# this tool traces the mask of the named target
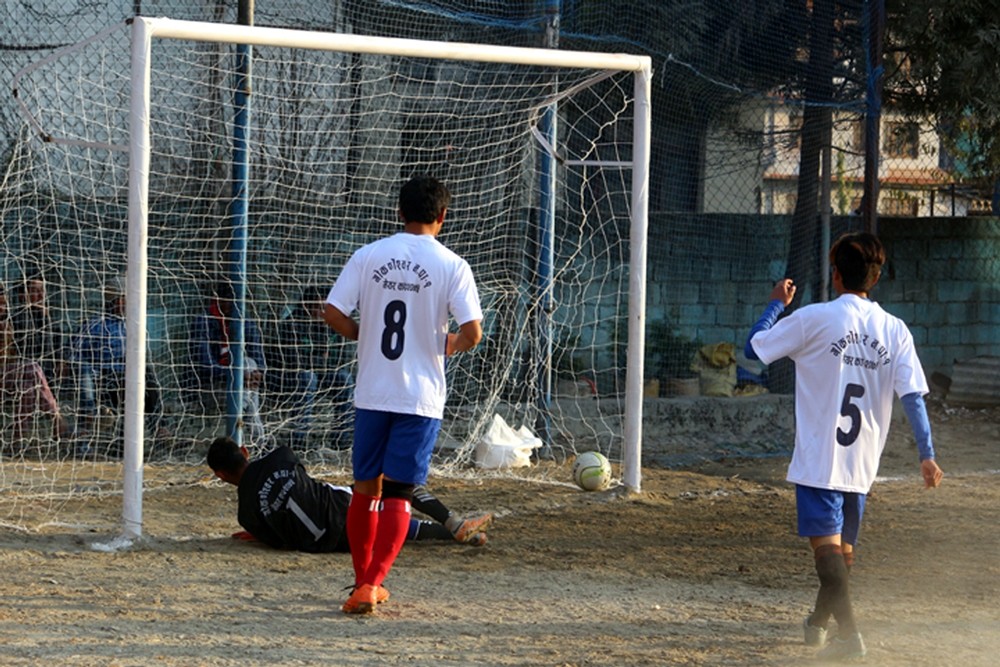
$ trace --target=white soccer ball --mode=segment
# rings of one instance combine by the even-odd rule
[[[573,466],[573,480],[582,489],[586,491],[597,491],[606,489],[610,485],[612,472],[611,465],[607,458],[598,451],[591,451],[578,454]]]

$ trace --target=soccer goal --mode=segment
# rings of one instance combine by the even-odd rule
[[[353,347],[310,319],[310,305],[323,296],[354,249],[399,229],[394,202],[400,184],[414,173],[429,173],[446,182],[454,199],[441,241],[469,260],[478,281],[485,312],[483,345],[448,362],[449,400],[434,470],[454,474],[545,474],[545,464],[597,449],[614,462],[626,488],[640,490],[647,206],[650,123],[650,59],[643,56],[421,41],[139,17],[60,52],[17,74],[15,94],[26,123],[6,173],[0,206],[5,228],[18,230],[4,248],[9,281],[29,263],[44,271],[66,361],[81,370],[82,324],[106,311],[117,281],[124,283],[127,354],[122,402],[87,399],[84,383],[67,380],[60,391],[64,417],[79,425],[77,440],[86,439],[84,457],[59,440],[35,439],[33,449],[5,451],[6,461],[62,464],[60,477],[76,480],[92,474],[92,465],[122,465],[124,537],[141,536],[144,477],[158,462],[200,462],[209,439],[233,427],[257,452],[287,441],[310,463],[349,460]],[[222,388],[200,377],[198,317],[211,311],[212,287],[228,283],[237,304],[229,331],[233,366]],[[498,416],[514,428],[523,426],[542,441],[527,469],[483,469],[483,442]],[[241,371],[261,380],[252,386],[239,381]],[[260,350],[252,348],[253,329],[260,332]]]

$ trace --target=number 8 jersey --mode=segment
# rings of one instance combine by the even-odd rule
[[[355,310],[359,312],[358,375],[354,401],[357,408],[442,418],[446,398],[445,349],[450,314],[459,325],[483,318],[477,288],[469,264],[430,235],[401,232],[366,245],[353,254],[330,292],[326,301],[348,316]]]
[[[926,395],[928,387],[910,332],[902,320],[885,312],[878,304],[853,294],[843,294],[834,301],[806,306],[781,319],[772,328],[756,333],[750,342],[761,361],[768,364],[787,356],[795,362],[796,380],[795,407],[796,429],[795,446],[787,477],[787,481],[811,487],[867,494],[875,479],[890,424],[894,392],[900,396],[915,392]]]

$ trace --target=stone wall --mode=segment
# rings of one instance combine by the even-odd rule
[[[729,457],[748,457],[753,458],[790,455],[794,442],[794,401],[791,395],[766,394],[757,396],[726,398],[692,397],[644,399],[642,453],[643,464],[667,467],[685,466],[708,460],[718,460]]]

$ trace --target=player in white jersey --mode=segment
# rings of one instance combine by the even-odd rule
[[[797,291],[791,279],[780,280],[773,289],[767,309],[751,330],[745,350],[747,356],[769,364],[786,356],[795,362],[796,377],[795,406],[796,426],[795,447],[786,479],[795,484],[799,535],[809,538],[820,583],[815,609],[803,622],[807,645],[825,646],[830,615],[837,620],[838,634],[819,654],[823,659],[844,659],[863,656],[866,650],[851,609],[848,582],[867,493],[874,482],[889,428],[894,393],[899,395],[916,438],[925,486],[937,487],[943,475],[936,462],[923,395],[929,390],[907,326],[868,298],[885,262],[885,250],[876,236],[865,232],[841,236],[830,249],[833,284],[839,296],[834,301],[806,306],[778,321]]]
[[[355,431],[352,455],[354,490],[347,517],[347,530],[355,573],[355,588],[342,610],[348,613],[372,613],[380,595],[385,596],[382,584],[405,540],[414,488],[425,483],[445,404],[445,357],[474,348],[482,338],[482,313],[477,289],[469,264],[437,240],[452,197],[445,186],[430,176],[415,176],[400,189],[399,212],[404,231],[364,246],[353,254],[329,294],[323,317],[336,332],[358,343],[358,371],[355,392]],[[449,333],[449,316],[459,324],[459,333]],[[350,316],[357,310],[357,322]]]

